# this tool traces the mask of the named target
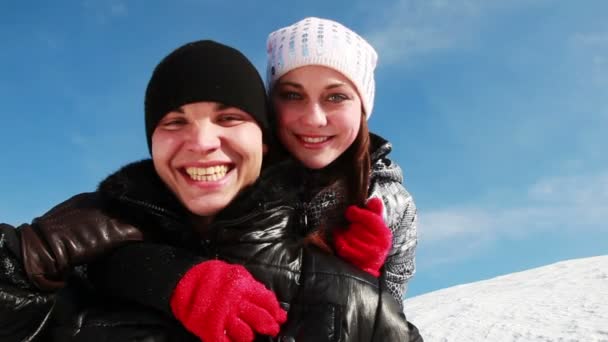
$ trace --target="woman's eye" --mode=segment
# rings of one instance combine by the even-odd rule
[[[343,94],[332,94],[328,96],[327,100],[334,103],[339,103],[341,102],[349,99],[347,95]]]
[[[284,91],[279,93],[279,97],[284,100],[297,100],[302,99],[302,97],[299,93],[288,91]]]

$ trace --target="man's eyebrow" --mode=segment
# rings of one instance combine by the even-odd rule
[[[222,103],[216,103],[215,106],[215,110],[217,110],[219,111],[234,108],[239,109],[238,107],[232,106]]]
[[[222,110],[230,108],[231,106],[228,105],[224,103],[219,102],[215,104],[215,110]]]

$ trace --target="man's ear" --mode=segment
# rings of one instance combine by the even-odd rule
[[[268,152],[268,146],[267,144],[263,144],[263,155],[266,155]]]

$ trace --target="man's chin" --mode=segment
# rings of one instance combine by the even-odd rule
[[[204,208],[189,208],[189,209],[194,215],[204,217],[210,217],[214,216],[222,210],[225,206],[220,207],[222,208],[214,207],[210,207],[208,206]]]
[[[214,216],[226,207],[231,202],[223,199],[216,199],[205,196],[205,198],[202,198],[195,201],[191,201],[186,207],[188,208],[190,212],[198,216],[208,217],[209,216]]]

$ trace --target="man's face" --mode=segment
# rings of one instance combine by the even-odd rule
[[[186,208],[196,215],[211,217],[227,206],[242,189],[256,181],[260,173],[264,148],[261,128],[251,115],[235,107],[228,107],[216,102],[198,102],[185,105],[174,111],[168,113],[161,119],[152,135],[152,157],[155,168],[160,177],[179,199]]]

